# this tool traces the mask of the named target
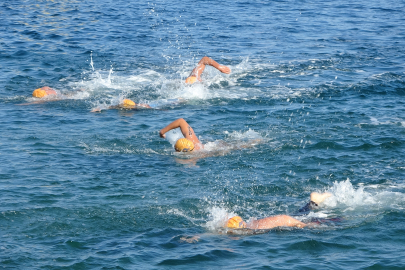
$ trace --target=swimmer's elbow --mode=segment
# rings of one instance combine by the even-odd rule
[[[200,60],[199,64],[208,64],[208,63],[211,59],[209,57],[205,56]]]

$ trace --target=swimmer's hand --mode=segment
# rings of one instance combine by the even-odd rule
[[[223,73],[229,74],[231,73],[231,69],[229,67],[222,65],[221,64],[218,68],[218,70],[222,72]]]
[[[164,130],[160,130],[159,134],[161,138],[166,138],[165,133],[162,131]]]
[[[200,238],[199,236],[195,236],[191,237],[185,236],[186,237],[181,237],[180,240],[180,242],[195,243],[197,243],[198,242]]]
[[[90,111],[92,112],[101,112],[101,108],[95,108]]]
[[[145,108],[150,108],[152,107],[147,104],[138,104],[135,106]]]
[[[310,222],[305,224],[307,225],[304,227],[311,228],[316,228],[320,226],[320,222]]]

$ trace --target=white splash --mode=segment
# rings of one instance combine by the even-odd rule
[[[236,214],[232,212],[228,212],[225,208],[217,207],[213,207],[208,209],[209,215],[208,213],[209,219],[208,217],[209,221],[206,223],[205,227],[209,230],[214,231],[220,228],[224,227],[225,224],[228,219],[233,217],[237,215]]]
[[[364,186],[361,183],[357,189],[353,186],[349,179],[345,181],[339,182],[335,182],[333,186],[329,191],[334,195],[324,201],[323,205],[329,208],[337,207],[347,209],[344,211],[351,210],[367,210],[369,211],[381,209],[386,209],[402,207],[405,201],[405,197],[402,193],[391,191],[391,188],[380,185],[372,185]]]
[[[92,52],[91,51],[90,58],[91,58],[90,65],[92,69],[92,71],[96,70],[94,69],[94,65],[92,56]]]
[[[165,132],[166,138],[170,144],[171,144],[173,148],[177,140],[184,137],[182,134],[180,129],[179,128],[171,130],[166,133]]]
[[[91,106],[95,107],[102,103],[114,105],[112,99],[118,96],[132,99],[138,103],[149,103],[164,99],[183,98],[188,104],[196,104],[214,99],[240,99],[245,100],[258,99],[265,97],[276,99],[293,99],[308,94],[313,94],[314,89],[306,88],[291,88],[287,85],[273,84],[265,79],[263,74],[277,72],[281,68],[280,72],[284,72],[282,67],[287,64],[256,63],[247,57],[242,59],[240,63],[230,67],[232,74],[224,74],[212,67],[207,66],[202,77],[204,81],[190,85],[183,82],[197,62],[193,63],[185,61],[182,66],[165,68],[165,73],[146,68],[137,68],[133,70],[118,71],[113,69],[112,64],[109,70],[96,69],[91,52],[90,59],[90,70],[83,72],[83,80],[74,82],[72,78],[65,78],[72,89],[82,88],[90,94],[88,98]],[[251,87],[245,85],[241,88],[241,82],[247,78],[250,82]],[[271,84],[265,89],[257,86],[264,83]]]

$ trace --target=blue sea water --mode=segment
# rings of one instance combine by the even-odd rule
[[[383,269],[405,269],[405,181],[405,1],[232,1],[228,2],[208,1],[185,2],[169,1],[47,1],[5,0],[0,3],[0,207],[0,269]],[[223,226],[228,217],[239,215],[246,220],[281,214],[293,214],[306,203],[312,191],[333,193],[320,208],[298,218],[305,222],[315,219],[326,221],[313,228],[279,228],[264,232],[245,232],[230,234]],[[172,146],[180,132],[170,132],[165,140],[159,137],[159,130],[180,116],[187,120],[205,146],[205,150],[191,154],[175,153]],[[210,67],[205,68],[203,84],[185,85],[184,80],[203,56],[208,56],[233,70],[229,76]],[[107,110],[109,106],[118,104],[125,98],[153,105],[154,109],[126,110]],[[55,88],[62,98],[40,102],[31,96],[33,90],[46,85]],[[95,108],[106,109],[99,113],[89,112]]]

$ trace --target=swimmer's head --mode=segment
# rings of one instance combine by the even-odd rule
[[[231,228],[237,228],[235,229],[242,228],[246,228],[246,224],[240,216],[235,216],[231,218],[227,221],[227,223],[226,227]]]
[[[39,88],[33,91],[32,95],[34,96],[32,97],[42,98],[49,95],[57,95],[57,92],[53,89],[47,86],[46,86]]]
[[[32,94],[33,97],[40,98],[44,97],[48,95],[46,91],[41,88],[37,88],[39,89],[34,90]]]
[[[182,139],[178,139],[174,147],[177,152],[188,152],[193,151],[194,147],[194,143],[190,140],[185,138],[180,138]]]
[[[185,83],[190,84],[192,84],[196,82],[197,80],[198,79],[194,76],[192,76],[188,77],[185,81]]]
[[[128,99],[124,99],[123,102],[123,106],[126,107],[131,107],[136,106],[135,102],[131,101],[133,100]]]

